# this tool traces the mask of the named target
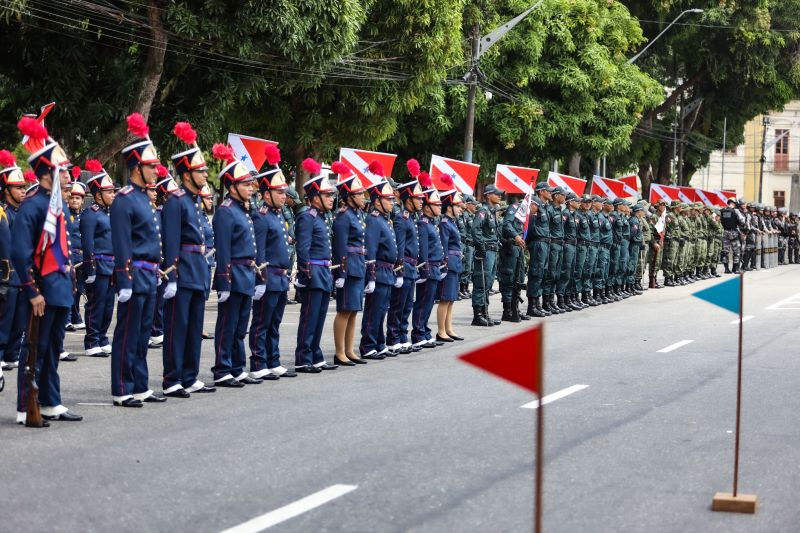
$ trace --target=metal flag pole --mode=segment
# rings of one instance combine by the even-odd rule
[[[734,473],[733,486],[733,497],[737,497],[738,491],[739,450],[740,448],[740,422],[741,400],[742,378],[742,366],[743,352],[742,348],[743,340],[743,285],[744,273],[739,274],[739,314],[738,337],[738,365],[737,388],[736,413]]]
[[[537,386],[539,398],[539,403],[537,411],[536,448],[535,493],[534,533],[542,533],[542,504],[543,470],[544,442],[543,432],[544,428],[544,408],[542,400],[544,397],[544,360],[542,348],[543,346],[544,324],[541,324],[538,338],[538,346],[535,353],[539,355],[538,382]]]

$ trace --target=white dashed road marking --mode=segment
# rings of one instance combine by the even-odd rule
[[[532,409],[537,409],[540,405],[544,405],[565,397],[572,394],[580,391],[589,387],[589,385],[582,385],[578,384],[566,388],[554,393],[545,396],[541,399],[541,403],[538,399],[523,405],[521,408]]]
[[[656,352],[658,353],[667,353],[694,342],[693,340],[683,340],[678,342],[661,349]]]

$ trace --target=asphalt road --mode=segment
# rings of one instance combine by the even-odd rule
[[[467,341],[385,361],[232,390],[130,410],[110,407],[108,359],[85,358],[61,366],[63,403],[86,418],[81,424],[57,423],[42,431],[13,424],[16,372],[7,373],[8,387],[0,396],[0,501],[4,502],[0,531],[221,531],[278,509],[263,520],[280,521],[274,531],[531,531],[535,410],[520,408],[535,399],[531,394],[456,361],[458,354],[513,333],[528,323],[472,329],[469,302],[458,302],[456,326]],[[795,497],[800,488],[799,357],[800,267],[793,265],[746,275],[745,350],[740,491],[759,495],[759,510],[754,516],[710,512],[712,494],[731,490],[736,372],[736,326],[733,315],[689,296],[716,281],[654,291],[618,303],[545,319],[546,395],[576,385],[589,386],[546,405],[544,530],[550,532],[792,532],[800,530],[800,510]],[[285,506],[337,484],[357,487],[312,509]],[[283,326],[284,363],[291,363],[299,306],[290,306]],[[161,351],[150,351],[151,387],[160,389]],[[209,378],[214,346],[205,342],[201,378]],[[82,336],[69,334],[66,348],[80,348]],[[658,351],[684,340],[693,341],[665,353]],[[332,352],[331,319],[324,345]],[[215,313],[205,317],[211,330]]]

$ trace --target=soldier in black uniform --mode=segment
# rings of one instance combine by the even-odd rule
[[[739,266],[741,255],[741,237],[745,227],[745,218],[740,211],[735,207],[737,202],[731,198],[728,202],[728,206],[720,210],[720,221],[723,227],[722,256],[722,262],[726,273],[737,273],[739,270]],[[732,260],[733,266],[732,271],[729,267],[730,258]]]
[[[788,251],[788,262],[796,264],[800,263],[800,228],[798,228],[798,215],[795,213],[790,213],[788,224],[788,241],[787,245]]]

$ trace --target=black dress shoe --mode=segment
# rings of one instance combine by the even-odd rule
[[[73,422],[82,421],[83,417],[80,415],[74,414],[68,411],[56,416],[52,416],[42,415],[44,419],[52,421],[62,421]]]
[[[325,364],[319,367],[321,370],[334,370],[338,368],[338,365],[336,364],[331,364],[326,362]]]
[[[251,376],[247,376],[237,381],[243,384],[248,385],[253,385],[262,383],[262,380],[253,378]]]
[[[181,388],[174,391],[168,393],[164,393],[164,397],[177,398],[190,398],[191,394],[184,388]]]
[[[216,387],[212,386],[206,386],[204,385],[203,387],[192,392],[195,393],[212,393],[216,392]]]
[[[437,343],[450,343],[454,342],[454,339],[447,337],[441,337],[441,336],[437,334],[436,339]]]
[[[437,338],[434,342],[433,340],[433,346],[431,347],[441,346],[447,341],[441,340],[440,341],[438,336],[437,334]]]
[[[362,359],[375,360],[381,360],[385,359],[385,355],[374,353],[372,354],[362,355]]]
[[[322,372],[321,368],[314,367],[313,365],[308,365],[310,366],[306,366],[296,367],[295,370],[297,373],[309,373],[313,374],[320,373]]]
[[[122,401],[115,401],[112,403],[116,406],[131,408],[141,408],[143,405],[141,401],[134,398],[128,398]]]
[[[422,346],[412,346],[408,349],[412,352],[417,352],[422,350],[423,349]]]
[[[142,400],[145,403],[162,403],[167,401],[167,398],[163,396],[155,395],[157,394],[153,394]]]
[[[354,358],[349,360],[351,361],[351,362],[357,365],[367,364],[367,362],[360,358]]]
[[[258,378],[262,381],[271,381],[278,380],[281,378],[280,377],[271,373],[267,373],[267,374]]]
[[[217,387],[230,388],[243,388],[245,385],[233,378],[228,378],[228,379],[214,383]]]
[[[280,375],[279,377],[282,378],[292,378],[297,377],[297,373],[296,372],[291,370],[287,370],[287,371]]]
[[[207,340],[215,339],[214,338],[214,336],[215,335],[204,332],[202,334],[202,339]]]
[[[63,358],[58,359],[61,362],[74,362],[78,360],[76,356],[71,353],[68,354],[68,355]]]
[[[352,362],[348,359],[345,361],[343,361],[336,356],[335,355],[334,359],[336,363],[337,364],[341,366],[355,366],[356,364],[357,363]]]
[[[448,334],[449,338],[454,341],[460,341],[464,340],[464,338],[457,335],[452,334]]]

